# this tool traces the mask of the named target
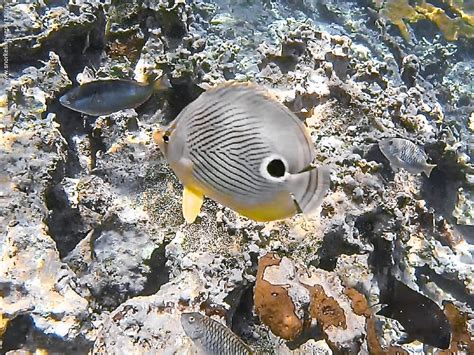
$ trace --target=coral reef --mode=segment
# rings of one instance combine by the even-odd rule
[[[446,354],[459,351],[466,351],[466,353],[472,353],[474,350],[474,342],[468,330],[467,323],[468,323],[467,316],[458,310],[455,305],[451,303],[447,303],[445,306],[445,312],[448,318],[451,325],[452,333],[452,339],[450,348],[448,350],[439,352],[442,354]]]
[[[352,303],[349,298],[344,292],[344,288],[341,283],[338,277],[332,272],[310,268],[308,272],[300,271],[303,273],[300,280],[302,284],[308,287],[311,299],[309,309],[311,317],[315,319],[322,328],[324,334],[327,342],[333,351],[339,351],[355,353],[363,350],[364,345],[361,345],[364,332],[364,318],[354,313],[351,308]]]
[[[413,342],[403,344],[404,328],[397,320],[377,315],[375,309],[391,290],[389,281],[396,279],[444,310],[452,327],[452,340],[446,352],[472,353],[474,298],[473,160],[472,117],[472,10],[467,1],[339,1],[141,1],[45,1],[32,4],[4,3],[5,39],[0,48],[8,53],[8,80],[2,82],[0,129],[0,323],[0,352],[105,353],[192,353],[194,344],[185,335],[179,321],[181,312],[198,311],[226,324],[257,352],[290,354],[346,352],[357,353],[418,353],[435,350],[432,345]],[[153,129],[168,122],[210,85],[229,80],[254,81],[265,86],[307,124],[320,162],[331,166],[331,188],[318,214],[308,220],[299,215],[277,223],[255,223],[208,199],[194,224],[185,224],[181,212],[182,187],[151,139]],[[62,107],[57,99],[73,85],[100,78],[150,79],[165,72],[173,86],[135,109],[98,117],[85,116]],[[429,178],[392,170],[376,143],[386,137],[404,137],[423,147],[436,166]],[[382,18],[394,23],[412,41],[406,42]],[[410,309],[416,319],[428,317]]]
[[[425,19],[433,22],[443,34],[447,41],[453,41],[457,40],[461,37],[470,38],[474,38],[474,12],[469,13],[469,10],[465,9],[470,6],[462,1],[441,1],[448,6],[448,10],[438,7],[425,0],[417,0],[414,5],[410,5],[409,0],[387,0],[382,3],[377,2],[376,5],[379,9],[380,15],[385,18],[398,27],[404,39],[408,41],[412,38],[404,21],[414,23]],[[453,18],[446,13],[447,10],[454,12],[457,16]]]

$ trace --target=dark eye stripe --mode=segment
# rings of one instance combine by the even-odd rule
[[[181,127],[184,131],[178,144],[185,144],[184,154],[195,164],[192,173],[197,182],[207,189],[209,193],[214,190],[224,200],[235,206],[257,204],[262,201],[273,201],[276,193],[282,189],[286,191],[286,180],[275,181],[262,172],[262,162],[274,154],[280,154],[288,163],[294,172],[301,171],[300,166],[313,159],[314,151],[304,127],[283,105],[276,103],[264,94],[264,90],[255,90],[249,87],[236,85],[223,86],[220,88],[212,89],[204,93],[181,114]],[[313,173],[306,178],[301,179],[303,185],[298,188],[299,198],[304,205],[310,205],[312,196],[317,187],[317,175]],[[288,132],[288,136],[295,140],[294,144],[288,141],[280,143],[274,136],[272,128],[282,132]],[[223,198],[228,195],[229,201]]]

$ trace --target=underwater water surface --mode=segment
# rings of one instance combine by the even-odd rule
[[[0,103],[0,354],[73,354],[474,354],[474,0],[301,0],[295,1],[75,0],[9,1],[1,2],[2,60]]]

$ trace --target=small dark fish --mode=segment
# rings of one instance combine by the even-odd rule
[[[403,168],[414,175],[422,172],[429,177],[432,170],[436,165],[427,163],[428,157],[422,148],[408,140],[400,138],[388,138],[379,142],[379,147],[381,151],[389,161],[392,169],[396,170]]]
[[[449,321],[441,308],[434,302],[430,299],[397,280],[393,280],[392,286],[387,290],[385,298],[380,300],[388,305],[376,313],[379,315],[397,320],[404,328],[409,337],[404,342],[410,342],[415,339],[432,346],[442,349],[446,349],[450,347],[451,331]]]
[[[181,323],[186,334],[188,336],[192,339],[194,343],[203,353],[211,355],[232,354],[254,354],[254,352],[236,335],[226,326],[208,317],[196,312],[189,313],[181,313]]]
[[[78,87],[73,88],[59,99],[60,103],[69,109],[93,116],[105,115],[125,109],[134,108],[139,106],[149,99],[153,92],[163,90],[170,87],[167,77],[163,76],[158,80],[149,84],[141,83],[135,81],[118,79],[100,80],[86,83]]]

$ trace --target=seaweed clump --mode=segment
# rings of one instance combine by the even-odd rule
[[[455,41],[462,37],[467,38],[474,38],[474,11],[469,4],[465,4],[463,0],[442,0],[444,8],[433,5],[424,0],[416,0],[414,5],[410,5],[409,0],[387,0],[382,3],[377,0],[375,6],[379,8],[379,14],[384,18],[399,28],[402,36],[406,41],[410,41],[411,37],[405,21],[415,23],[421,20],[427,20],[433,22],[439,29],[447,41]]]

